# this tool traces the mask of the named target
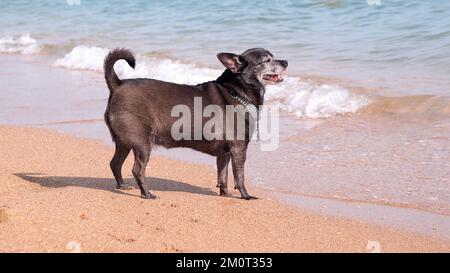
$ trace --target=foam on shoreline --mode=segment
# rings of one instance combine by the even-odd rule
[[[0,53],[19,54],[34,54],[39,53],[41,49],[37,41],[28,34],[24,34],[18,37],[6,36],[0,38]]]

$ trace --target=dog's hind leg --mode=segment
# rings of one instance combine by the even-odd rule
[[[127,190],[132,189],[132,187],[124,182],[122,176],[122,166],[131,149],[125,145],[118,141],[116,141],[116,146],[115,153],[111,161],[110,162],[110,166],[117,183],[117,189]]]
[[[218,178],[217,179],[217,185],[220,189],[220,195],[223,196],[228,196],[228,189],[227,185],[228,181],[228,168],[231,155],[232,154],[228,153],[223,155],[218,156],[216,161],[217,165]]]
[[[133,151],[135,158],[134,165],[132,170],[133,176],[134,176],[139,187],[141,192],[141,197],[145,199],[155,199],[156,197],[149,192],[145,184],[145,174],[147,163],[148,163],[151,151],[151,144],[144,145],[140,145],[133,147]]]

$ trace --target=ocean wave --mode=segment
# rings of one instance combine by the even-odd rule
[[[19,54],[34,54],[39,53],[41,49],[37,41],[28,34],[24,34],[18,37],[7,36],[0,38],[0,53]]]
[[[277,104],[283,109],[302,117],[313,118],[321,118],[328,117],[340,114],[353,113],[369,103],[369,99],[361,95],[357,95],[344,88],[334,85],[318,85],[304,81],[296,77],[285,77],[285,81],[276,85],[270,85],[267,87],[266,98],[270,101]],[[195,84],[208,81],[215,79],[221,74],[223,70],[201,67],[191,63],[184,63],[178,60],[154,58],[140,55],[136,55],[137,60],[136,69],[134,70],[123,60],[118,61],[115,66],[115,70],[120,78],[135,78],[140,77],[147,78],[151,78],[183,84]],[[104,58],[110,49],[84,45],[78,45],[63,57],[57,60],[54,64],[55,66],[62,67],[69,69],[78,69],[102,72]]]
[[[269,86],[266,93],[266,98],[270,101],[274,101],[282,108],[301,117],[312,118],[321,118],[333,116],[340,114],[353,113],[370,103],[370,99],[366,96],[357,94],[350,91],[337,85],[319,84],[303,81],[298,78],[292,77],[288,77],[281,84]]]
[[[106,55],[109,51],[108,49],[104,48],[82,45],[74,47],[68,54],[67,52],[64,57],[57,60],[54,63],[55,66],[62,67],[70,69],[89,70],[98,71],[102,71],[103,65],[103,61]]]
[[[124,60],[119,60],[114,67],[116,72],[120,78],[133,78],[146,77],[183,84],[196,84],[201,82],[205,82],[218,77],[222,71],[215,69],[198,67],[194,64],[181,62],[176,60],[154,58],[140,55],[136,55],[137,64],[136,69],[132,69]],[[54,64],[56,66],[72,69],[91,70],[101,72],[103,71],[103,62],[105,57],[108,53],[110,49],[91,46],[81,45],[74,48],[62,58],[58,59]]]

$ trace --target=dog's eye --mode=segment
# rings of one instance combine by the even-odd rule
[[[259,64],[268,63],[272,60],[270,59],[267,59],[263,60],[264,61],[257,63]]]

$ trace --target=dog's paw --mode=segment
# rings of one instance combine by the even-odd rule
[[[227,192],[229,191],[225,191],[221,190],[220,191],[219,195],[225,197],[227,197],[231,195]]]
[[[248,195],[246,196],[242,196],[242,199],[249,200],[255,200],[259,198],[252,196]]]
[[[116,189],[123,190],[130,190],[134,189],[134,187],[126,183],[124,183],[119,185],[118,186],[117,184]]]
[[[147,194],[141,194],[141,198],[146,199],[154,199],[158,198],[154,195],[150,193],[145,193]]]

